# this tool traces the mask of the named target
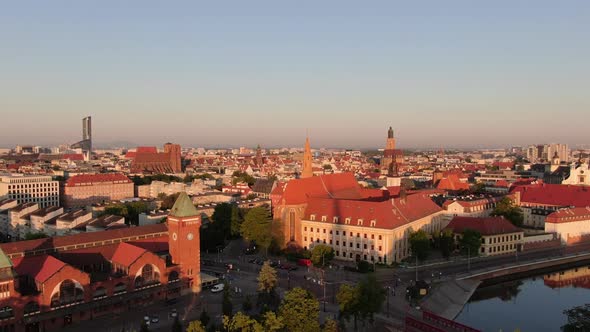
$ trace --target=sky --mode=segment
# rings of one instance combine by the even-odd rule
[[[160,145],[171,140],[186,146],[302,146],[308,132],[313,147],[383,148],[388,127],[393,126],[400,148],[441,147],[493,147],[558,142],[574,145],[590,143],[590,1],[499,1],[275,1],[31,1],[3,1],[0,12],[0,147],[21,144],[50,145],[80,141],[82,117],[92,115],[95,145]]]

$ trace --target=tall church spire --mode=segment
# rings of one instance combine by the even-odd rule
[[[312,155],[310,145],[309,138],[307,135],[306,139],[305,148],[303,159],[303,169],[301,174],[301,178],[308,178],[313,176],[312,161]]]

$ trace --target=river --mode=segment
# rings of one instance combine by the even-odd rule
[[[563,311],[572,307],[590,303],[590,266],[579,267],[579,268],[564,270],[534,277],[479,288],[455,320],[486,332],[512,332],[518,329],[522,332],[558,332],[567,321]]]

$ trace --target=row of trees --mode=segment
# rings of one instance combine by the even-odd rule
[[[472,255],[478,255],[481,244],[481,234],[475,230],[467,229],[463,231],[457,243],[451,230],[448,229],[433,235],[433,239],[431,240],[428,234],[423,230],[419,230],[410,234],[409,238],[409,242],[412,253],[412,255],[422,261],[428,258],[431,249],[436,248],[440,250],[444,258],[449,258],[452,252],[458,248],[464,254],[470,253]]]
[[[116,203],[106,206],[104,210],[101,214],[102,215],[108,214],[113,215],[121,216],[125,218],[125,223],[133,225],[138,225],[139,221],[139,214],[146,213],[150,210],[147,202],[139,201],[136,202]]]

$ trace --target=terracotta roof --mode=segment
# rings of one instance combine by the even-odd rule
[[[74,176],[70,178],[66,181],[66,186],[70,187],[84,185],[92,185],[106,183],[131,183],[131,180],[126,176],[122,174],[118,173],[104,173],[102,174],[83,174]]]
[[[460,233],[467,229],[478,231],[482,235],[491,235],[513,233],[522,231],[521,229],[515,226],[509,221],[501,217],[487,217],[483,218],[469,217],[465,217],[455,216],[446,228],[451,229],[456,233]]]
[[[469,184],[461,182],[456,174],[451,174],[447,177],[443,178],[438,182],[437,189],[447,190],[454,191],[465,190],[469,190],[470,188]]]
[[[399,198],[377,202],[373,201],[351,200],[345,200],[325,198],[310,198],[305,212],[305,219],[310,220],[311,214],[315,215],[315,221],[321,222],[322,216],[326,216],[326,223],[333,223],[334,217],[338,217],[338,223],[345,224],[346,218],[350,218],[350,225],[357,225],[359,219],[363,219],[363,226],[370,227],[371,220],[375,220],[375,228],[393,229],[441,211],[440,207],[433,202],[427,195],[409,195],[405,199]]]
[[[296,204],[301,204],[306,202],[308,197],[317,197],[347,199],[358,199],[362,198],[360,186],[352,173],[341,173],[334,174],[315,176],[303,179],[290,180],[286,185],[282,197],[287,205]]]
[[[79,244],[104,241],[121,238],[167,232],[167,224],[158,224],[120,229],[97,232],[84,233],[67,236],[40,239],[25,241],[12,242],[0,244],[0,248],[8,255],[17,253],[30,252],[37,250],[49,249],[59,247],[64,247]]]
[[[550,223],[563,223],[581,221],[585,221],[590,220],[590,207],[578,207],[576,208],[563,209],[552,213],[547,216],[545,222]]]
[[[28,275],[32,277],[37,281],[43,283],[60,270],[67,265],[67,264],[59,260],[52,256],[46,255],[41,255],[39,256],[26,256],[13,259],[14,268],[18,275]]]
[[[84,158],[83,154],[65,154],[60,157],[63,159],[74,161],[83,161],[84,159]]]
[[[138,153],[158,153],[157,147],[151,146],[139,146],[141,147],[137,147],[135,152]]]
[[[586,186],[580,186],[553,184],[535,184],[512,187],[510,193],[520,192],[520,199],[521,203],[560,206],[568,206],[583,207],[590,206],[590,187]]]
[[[128,267],[132,264],[138,259],[145,253],[148,252],[144,249],[127,243],[120,243],[118,246],[111,259],[112,262]]]

